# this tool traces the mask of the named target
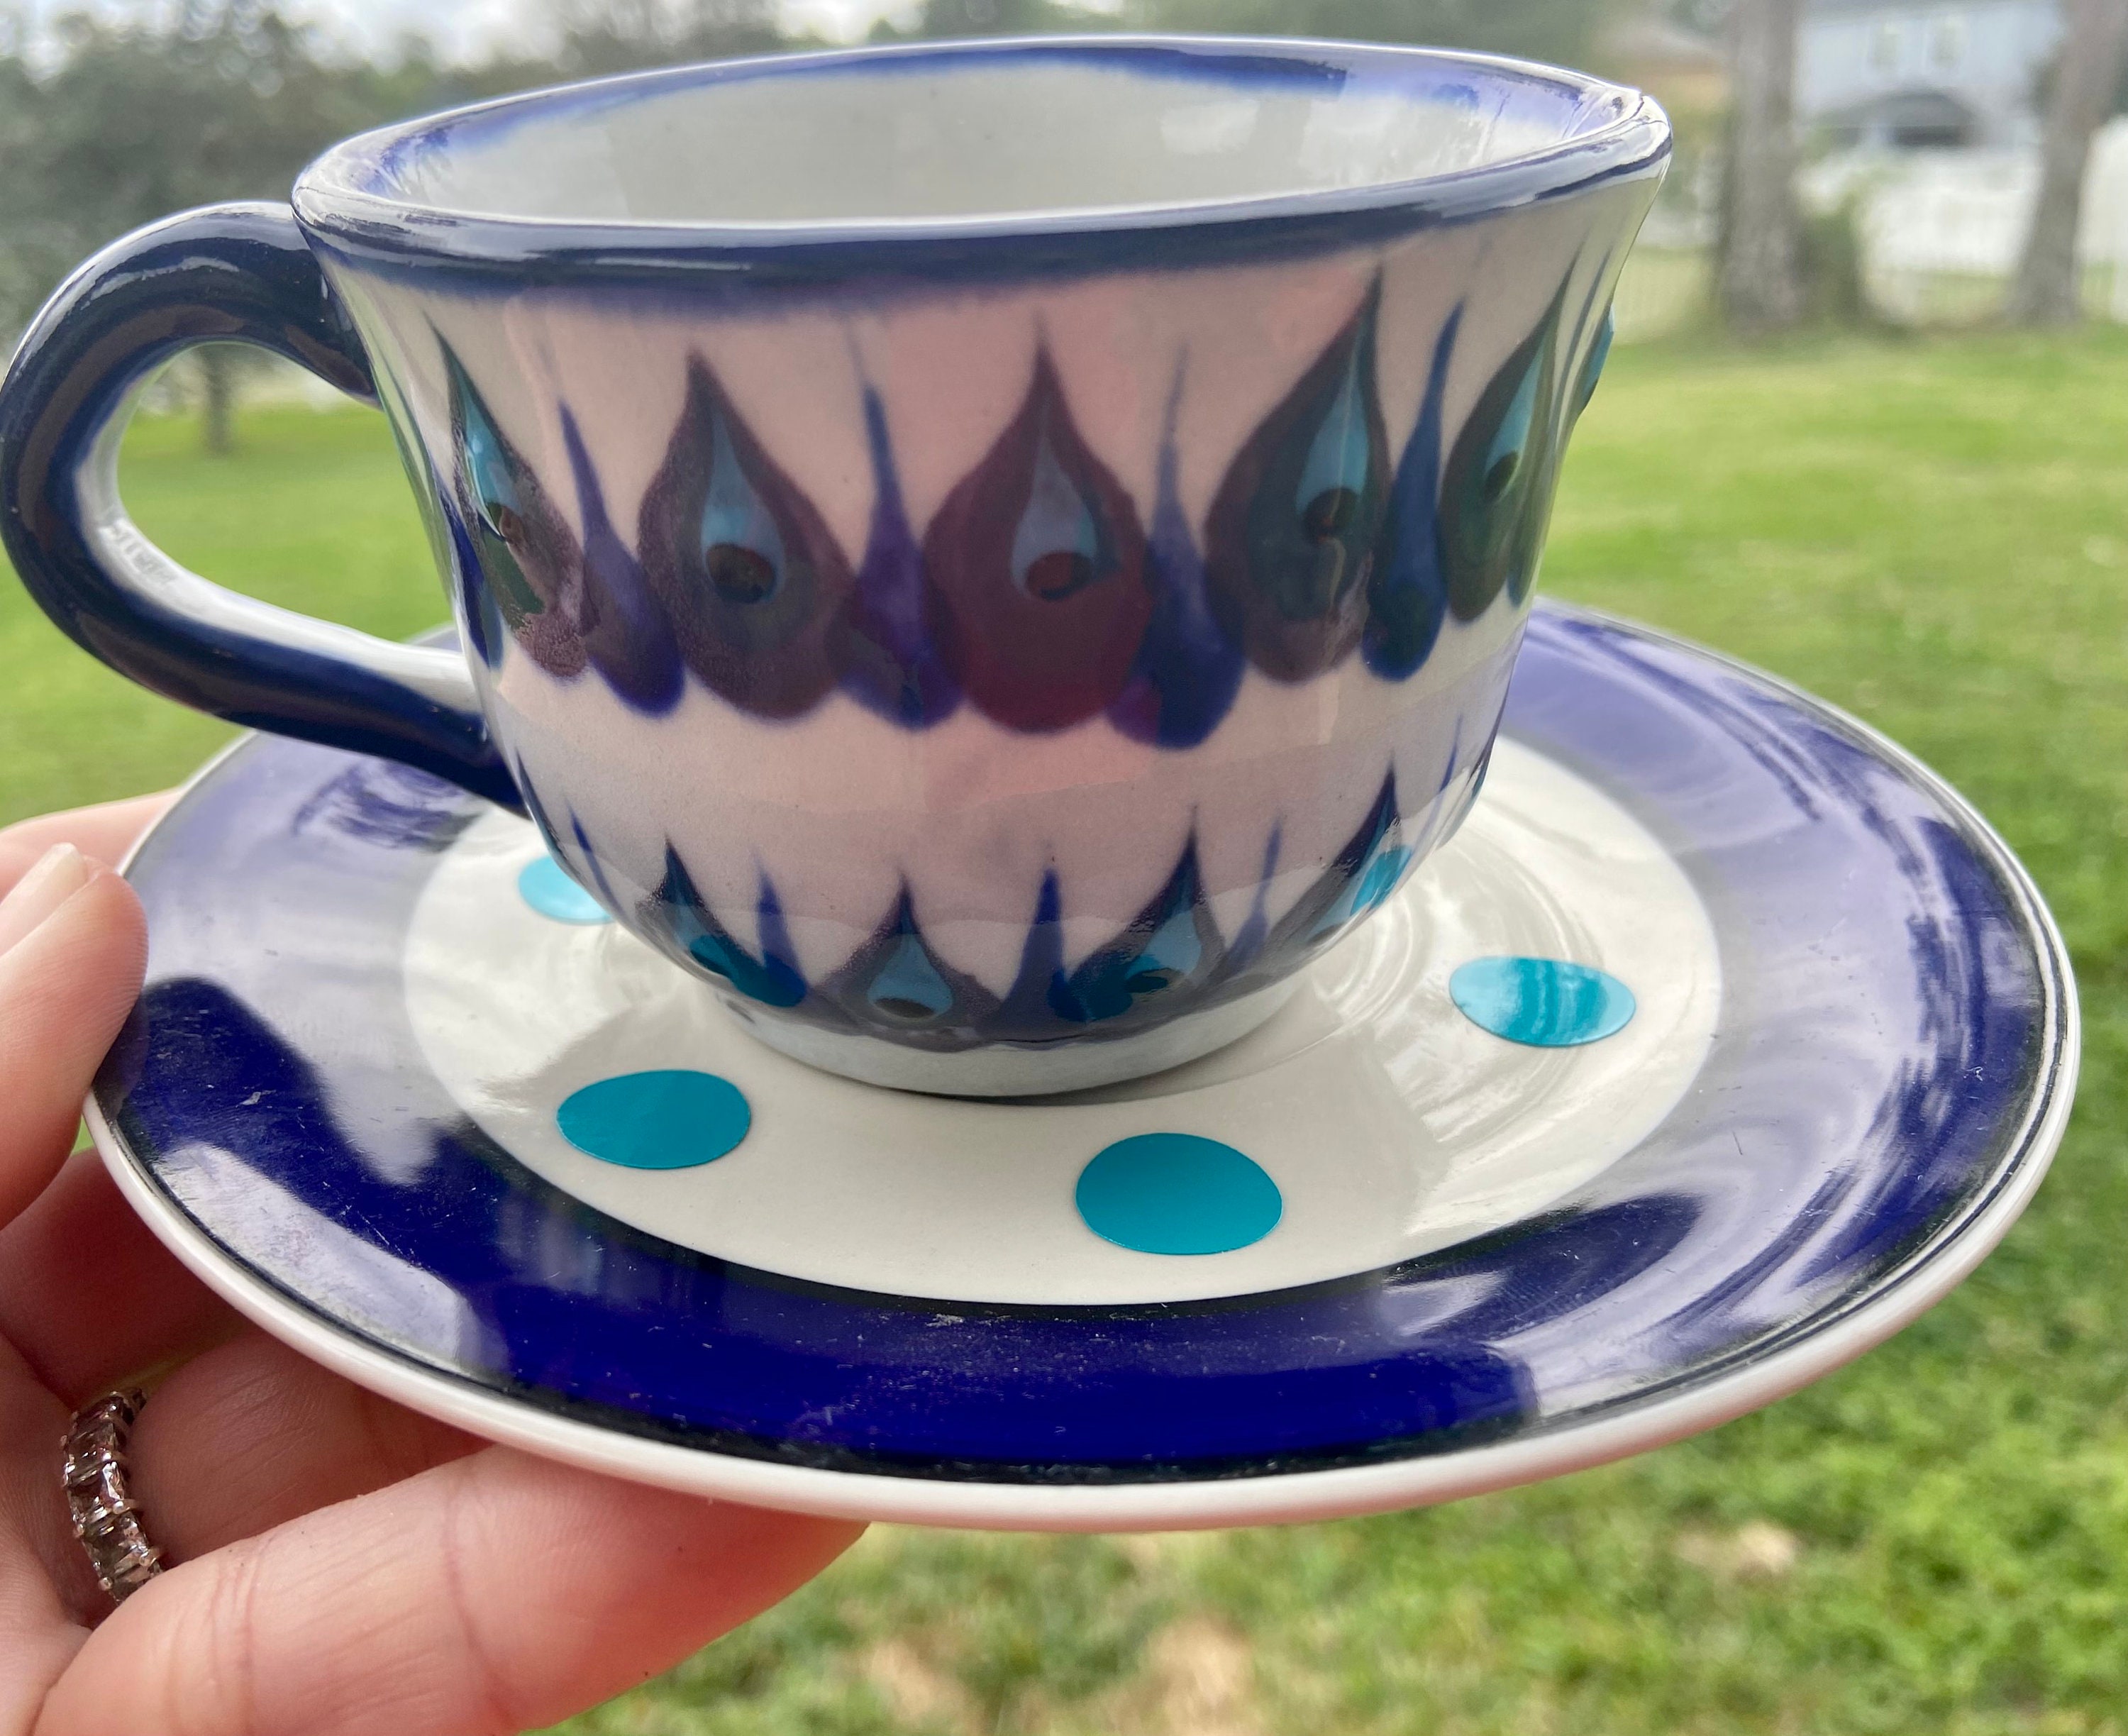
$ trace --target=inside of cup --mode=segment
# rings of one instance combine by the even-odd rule
[[[1503,164],[1598,131],[1625,114],[1630,93],[1572,75],[1437,53],[1324,45],[1095,40],[967,45],[691,68],[533,96],[414,126],[355,163],[325,159],[318,169],[359,191],[434,211],[515,219],[729,225],[872,225],[1215,205],[1409,181]]]

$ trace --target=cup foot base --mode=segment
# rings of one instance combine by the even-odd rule
[[[1047,1096],[1119,1083],[1196,1060],[1248,1034],[1279,1011],[1299,985],[1297,977],[1272,985],[1234,1001],[1183,1016],[1133,1037],[1038,1045],[995,1044],[953,1053],[940,1053],[901,1046],[877,1038],[829,1031],[732,1007],[742,1026],[771,1049],[824,1071],[892,1089],[949,1096],[981,1097]]]

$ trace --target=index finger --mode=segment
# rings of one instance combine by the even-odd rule
[[[121,860],[141,832],[169,807],[177,792],[167,791],[42,816],[0,829],[0,896],[3,896],[45,852],[59,843],[70,843],[87,855],[113,866]]]

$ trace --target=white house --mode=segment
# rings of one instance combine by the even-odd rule
[[[2057,0],[1809,0],[1802,31],[1795,92],[1799,117],[1834,145],[1870,147],[2023,146],[2037,140],[2037,88],[2062,32]]]

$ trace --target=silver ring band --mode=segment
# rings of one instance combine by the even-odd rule
[[[148,1540],[137,1507],[127,1491],[126,1455],[132,1425],[144,1401],[140,1391],[127,1389],[108,1393],[75,1413],[65,1435],[63,1477],[73,1529],[84,1548],[101,1587],[119,1603],[161,1572],[161,1549]]]

